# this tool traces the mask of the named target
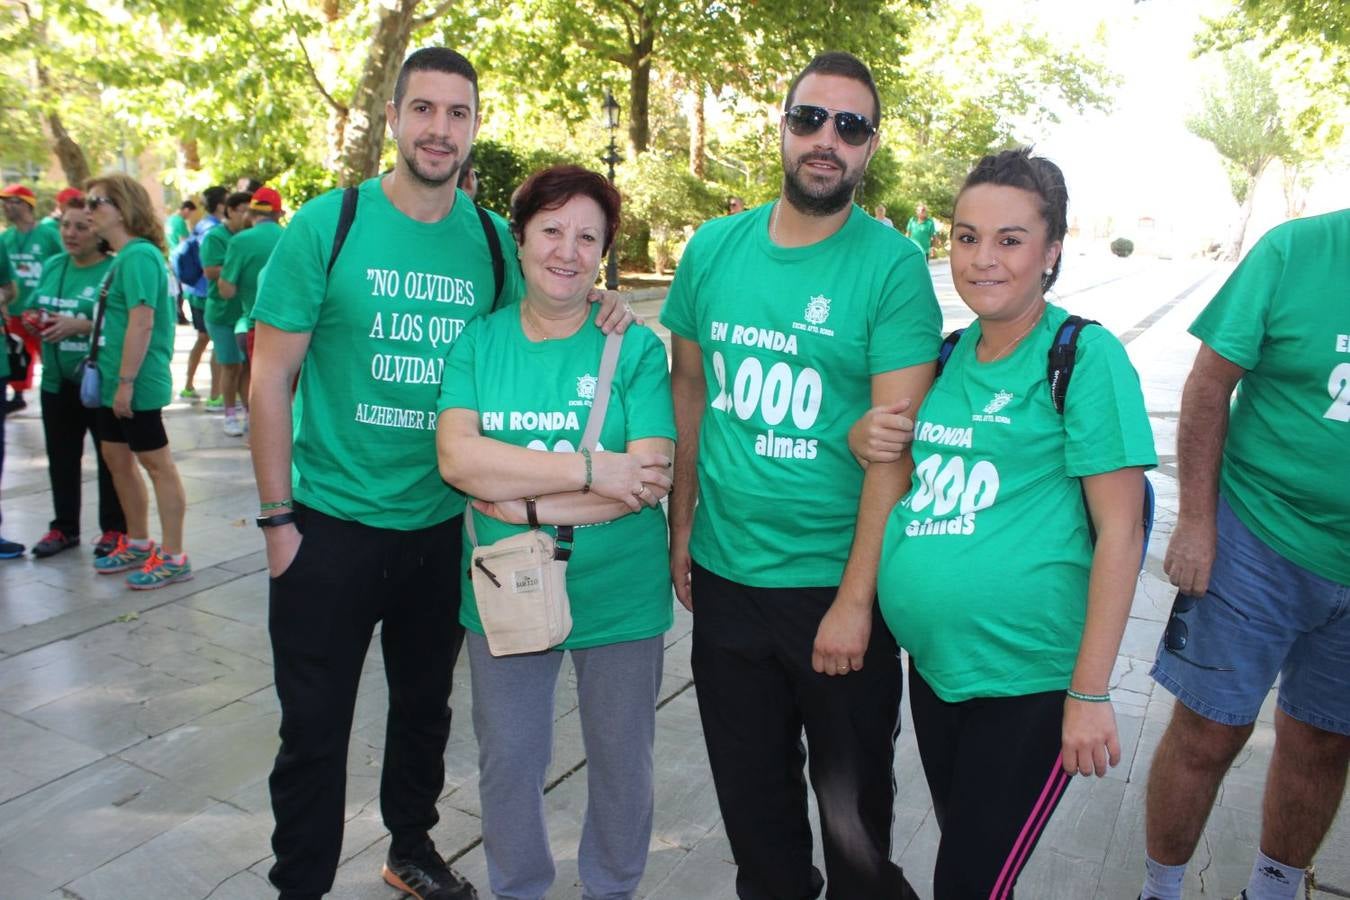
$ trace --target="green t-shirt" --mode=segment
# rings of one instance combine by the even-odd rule
[[[707,391],[698,452],[699,499],[694,521],[690,553],[700,565],[727,579],[759,587],[822,586],[839,583],[851,544],[864,473],[847,448],[847,429],[871,404],[871,376],[935,360],[940,343],[940,313],[924,258],[904,237],[855,206],[843,227],[831,237],[805,248],[781,248],[769,241],[770,204],[742,214],[713,219],[700,228],[686,248],[660,318],[673,333],[700,345]],[[792,498],[802,498],[794,511],[784,507]]]
[[[1190,328],[1190,332],[1221,356],[1246,370],[1237,387],[1224,448],[1219,489],[1241,521],[1260,539],[1285,558],[1323,577],[1350,585],[1350,482],[1341,465],[1350,453],[1350,296],[1344,284],[1345,261],[1350,259],[1350,209],[1332,213],[1288,222],[1270,231],[1252,249]]]
[[[224,260],[221,277],[235,285],[237,289],[234,299],[240,303],[241,318],[250,318],[255,299],[260,275],[282,234],[282,229],[278,223],[268,220],[260,220],[253,227],[235,236],[230,242]]]
[[[167,217],[165,223],[167,244],[171,249],[176,246],[189,235],[191,229],[181,214],[175,212]]]
[[[1101,327],[1089,327],[1080,333],[1077,358],[1063,416],[1054,409],[1047,378],[1047,352],[1067,312],[1051,304],[1031,334],[1005,359],[981,364],[974,357],[981,330],[978,321],[963,335],[918,413],[913,448],[916,465],[910,492],[891,512],[885,532],[878,580],[879,605],[887,623],[924,678],[942,699],[953,703],[976,697],[1015,696],[1067,688],[1076,659],[1085,618],[1092,549],[1080,478],[1128,467],[1157,465],[1153,439],[1137,375],[1118,339]]]
[[[169,294],[169,275],[163,254],[149,241],[136,237],[113,258],[106,309],[100,331],[98,365],[102,385],[102,406],[111,407],[117,389],[123,348],[131,308],[145,304],[153,309],[153,326],[149,343],[133,387],[132,409],[137,411],[162,409],[171,402],[172,380],[170,368],[174,347],[176,316]]]
[[[45,262],[51,257],[64,251],[58,234],[51,229],[35,225],[33,229],[23,232],[12,226],[0,234],[0,244],[8,254],[18,291],[16,298],[9,304],[9,313],[15,316],[27,308],[29,299],[40,280]]]
[[[227,251],[235,236],[224,223],[214,226],[201,240],[199,253],[203,269],[223,265]],[[220,296],[217,281],[210,281],[205,306],[205,317],[207,322],[220,325],[233,325],[241,314],[241,305],[237,294],[228,301]]]
[[[0,242],[0,287],[10,284],[14,279],[13,272],[5,245]],[[0,378],[7,378],[10,374],[7,348],[0,348],[7,352],[0,353]]]
[[[451,352],[437,408],[464,408],[479,414],[481,432],[496,440],[541,451],[574,452],[583,436],[605,340],[603,332],[589,324],[567,339],[531,342],[522,333],[519,310],[511,307],[469,326]],[[578,649],[652,637],[667,630],[674,623],[667,554],[667,529],[662,509],[644,508],[640,513],[625,515],[610,522],[578,527],[567,571],[567,584],[574,626],[562,647]],[[647,328],[631,328],[624,338],[612,385],[610,402],[597,444],[598,449],[622,450],[630,441],[646,438],[675,438],[666,352],[660,340]],[[528,529],[474,514],[477,537],[484,545]],[[473,632],[483,633],[467,573],[462,581],[461,622]],[[471,546],[465,530],[464,546]]]
[[[253,318],[284,331],[312,333],[294,405],[293,497],[332,516],[381,528],[415,530],[439,523],[463,512],[464,498],[439,478],[435,443],[436,408],[445,358],[464,325],[492,309],[495,282],[485,236],[474,206],[460,193],[449,215],[437,223],[419,223],[394,208],[375,177],[361,184],[355,219],[330,276],[326,275],[343,194],[337,189],[308,202],[285,229],[261,278]],[[493,217],[507,261],[501,302],[514,302],[521,293],[520,275],[505,222]]]
[[[933,237],[936,230],[936,221],[930,217],[922,221],[915,217],[911,217],[906,227],[906,231],[911,240],[923,251],[926,257],[930,251]]]
[[[113,262],[111,257],[103,257],[92,265],[81,267],[74,264],[69,255],[64,253],[48,260],[29,308],[47,311],[51,316],[62,315],[87,320],[93,320],[102,283]],[[59,392],[62,381],[77,382],[76,367],[90,353],[90,334],[75,334],[57,343],[42,342],[42,367],[41,390],[51,393]]]

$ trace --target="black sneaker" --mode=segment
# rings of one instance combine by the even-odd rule
[[[392,853],[388,856],[382,871],[382,877],[386,883],[420,900],[477,900],[478,895],[473,885],[448,866],[436,851],[429,845],[414,858],[396,859]]]
[[[66,534],[57,529],[50,529],[34,546],[31,552],[34,557],[43,558],[53,556],[62,551],[77,546],[80,542],[79,537]]]

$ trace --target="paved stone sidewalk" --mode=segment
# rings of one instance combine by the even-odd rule
[[[144,595],[91,571],[88,545],[49,560],[0,562],[0,898],[261,898],[274,896],[266,882],[271,822],[266,782],[279,726],[266,629],[266,582],[249,461],[240,441],[220,434],[221,417],[177,404],[166,415],[190,501],[187,534],[196,580]],[[1106,778],[1074,781],[1018,887],[1025,898],[1134,898],[1141,880],[1143,779],[1172,702],[1146,675],[1172,600],[1160,564],[1175,513],[1174,429],[1180,389],[1196,345],[1183,331],[1227,271],[1207,263],[1069,258],[1059,302],[1123,335],[1143,378],[1162,463],[1153,477],[1160,498],[1157,527],[1112,682],[1125,759]],[[670,635],[658,722],[656,816],[651,855],[640,896],[663,900],[733,898],[733,870],[708,771],[688,662],[690,617],[680,609]],[[386,846],[377,799],[386,696],[377,641],[362,679],[349,758],[348,820],[335,898],[393,898],[377,877]],[[1273,736],[1269,702],[1255,735],[1227,780],[1188,878],[1188,898],[1233,897],[1246,882],[1258,829],[1261,791]],[[447,752],[447,781],[434,836],[441,849],[486,892],[467,666],[460,665],[453,699],[457,718]],[[550,898],[579,897],[575,857],[585,803],[586,777],[570,665],[558,690],[555,753],[546,796],[559,876]],[[30,543],[45,530],[50,508],[39,417],[33,408],[9,420],[3,508],[5,535]],[[928,895],[937,835],[907,716],[898,748],[894,851],[923,897]],[[1345,809],[1318,859],[1323,897],[1350,896],[1350,816]],[[933,269],[950,327],[968,320],[942,265]],[[95,535],[92,459],[86,459],[85,538]],[[646,291],[635,305],[655,326],[659,292]],[[191,334],[179,329],[178,384]]]

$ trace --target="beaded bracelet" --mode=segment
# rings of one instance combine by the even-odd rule
[[[293,502],[290,498],[285,500],[273,502],[265,502],[260,504],[260,511],[265,512],[292,507]]]
[[[1081,693],[1070,688],[1067,691],[1067,697],[1083,702],[1096,703],[1110,702],[1111,699],[1109,693],[1097,695]]]
[[[593,476],[592,461],[590,449],[583,447],[578,450],[584,460],[585,466],[585,477],[584,484],[580,491],[583,493],[589,493],[591,489]]]

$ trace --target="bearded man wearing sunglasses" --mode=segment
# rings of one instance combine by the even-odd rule
[[[679,438],[670,511],[672,577],[679,600],[694,613],[692,660],[704,732],[724,822],[738,867],[737,893],[746,900],[816,898],[828,879],[828,898],[914,897],[899,868],[890,862],[894,751],[902,687],[897,646],[879,617],[874,599],[880,542],[886,516],[908,485],[913,464],[905,443],[878,452],[867,467],[848,452],[847,431],[869,408],[913,431],[905,412],[918,407],[931,382],[942,322],[924,257],[911,242],[852,203],[854,191],[879,143],[880,98],[867,66],[845,52],[818,55],[791,84],[780,126],[784,187],[774,203],[706,223],[689,242],[661,316],[674,341],[672,378]],[[810,751],[810,772],[820,811],[825,877],[812,865],[802,731]]]

